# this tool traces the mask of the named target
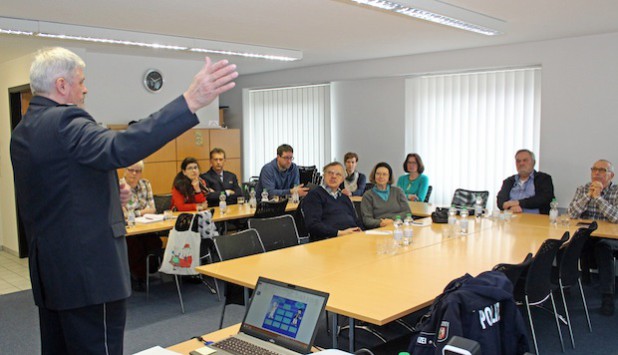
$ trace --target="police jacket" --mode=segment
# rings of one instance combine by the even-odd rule
[[[523,319],[513,300],[513,286],[503,273],[496,271],[489,271],[480,274],[476,277],[467,274],[450,282],[441,295],[436,298],[429,312],[417,325],[417,331],[413,336],[408,351],[413,355],[436,354],[442,354],[442,349],[453,335],[460,336],[480,342],[482,354],[499,354],[508,355],[522,354],[529,350],[529,346]]]

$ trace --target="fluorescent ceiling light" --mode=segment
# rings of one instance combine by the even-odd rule
[[[356,3],[394,12],[424,20],[473,32],[490,36],[497,35],[504,33],[505,25],[504,21],[459,7],[437,0],[396,0],[392,1],[382,0],[350,0]]]
[[[172,36],[108,29],[48,22],[0,17],[0,34],[31,36],[64,40],[69,40],[118,45],[122,45],[180,51],[208,53],[251,58],[284,61],[293,61],[302,59],[302,52],[300,51],[249,45],[234,43],[205,40],[194,38]]]

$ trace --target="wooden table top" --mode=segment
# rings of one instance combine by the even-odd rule
[[[429,305],[449,281],[467,272],[474,275],[491,268],[496,264],[503,262],[513,263],[521,261],[528,252],[535,252],[546,238],[560,238],[563,231],[511,223],[495,223],[489,220],[483,220],[478,223],[470,218],[469,235],[448,237],[448,225],[434,225],[414,228],[415,236],[411,246],[397,248],[395,254],[378,254],[378,246],[381,241],[390,239],[393,235],[374,235],[363,232],[233,260],[198,267],[197,270],[201,273],[250,288],[254,287],[258,277],[262,276],[319,290],[330,293],[327,310],[378,325],[382,325]]]
[[[216,342],[238,333],[240,327],[240,323],[233,325],[202,336],[204,340],[209,341]],[[204,346],[203,343],[196,339],[191,339],[184,342],[169,347],[166,349],[182,354],[188,354],[192,351]]]
[[[221,222],[225,221],[252,217],[255,213],[255,209],[250,209],[248,204],[246,203],[242,205],[235,204],[233,205],[229,205],[225,214],[221,214],[219,207],[214,207],[213,222]],[[144,224],[137,223],[134,227],[127,227],[127,231],[126,235],[129,236],[162,231],[173,229],[176,219],[162,221]],[[289,202],[286,207],[287,212],[295,211],[299,205]],[[184,212],[173,212],[176,217],[181,213],[195,213],[195,211],[188,211]]]
[[[423,202],[414,202],[410,201],[409,203],[411,211],[414,216],[426,217],[431,216],[431,213],[435,210],[435,206],[431,204]],[[362,201],[362,196],[353,196],[349,198],[354,202],[358,202]],[[402,216],[403,219],[406,216]]]

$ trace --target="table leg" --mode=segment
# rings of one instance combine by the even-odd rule
[[[331,312],[330,312],[332,316],[332,326],[331,330],[332,340],[332,348],[334,349],[338,349],[338,314]]]
[[[355,328],[355,319],[351,317],[349,317],[349,352],[354,354],[355,350],[355,338],[354,334]]]

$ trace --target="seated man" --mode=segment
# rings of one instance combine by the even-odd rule
[[[613,184],[614,170],[613,165],[608,160],[597,160],[591,169],[591,182],[577,188],[575,195],[568,209],[569,215],[573,218],[604,220],[614,223],[618,223],[618,186]],[[613,255],[618,248],[618,240],[592,238],[587,243],[582,256],[582,279],[589,279],[588,259],[590,250],[594,250],[594,258],[598,267],[599,274],[600,290],[602,297],[601,314],[609,316],[613,315],[614,311],[615,273]]]
[[[215,148],[210,151],[210,159],[211,169],[200,176],[213,191],[209,192],[207,196],[207,201],[209,206],[218,206],[221,193],[223,191],[226,195],[226,200],[227,204],[236,204],[238,196],[242,196],[242,191],[238,183],[237,177],[234,173],[224,170],[225,158],[225,151],[220,148]]]
[[[550,207],[550,203],[554,197],[554,190],[551,176],[545,173],[535,171],[534,168],[536,162],[534,153],[526,149],[520,149],[515,156],[516,168],[518,173],[504,180],[500,191],[497,196],[497,203],[500,210],[509,210],[515,213],[526,212],[524,213],[549,214]]]
[[[339,186],[343,182],[345,171],[343,165],[337,162],[333,162],[323,167],[324,181],[321,187],[314,189],[308,193],[306,197],[302,202],[302,210],[305,220],[305,225],[309,232],[312,241],[353,233],[361,230],[359,227],[361,224],[356,215],[354,207],[350,198],[342,194]]]
[[[293,163],[293,148],[287,144],[282,144],[277,149],[277,157],[272,161],[263,166],[261,170],[258,183],[256,187],[256,195],[259,200],[262,192],[266,188],[270,198],[277,196],[284,196],[292,194],[297,191],[300,197],[304,197],[308,193],[309,189],[300,184],[300,178],[298,166]]]

